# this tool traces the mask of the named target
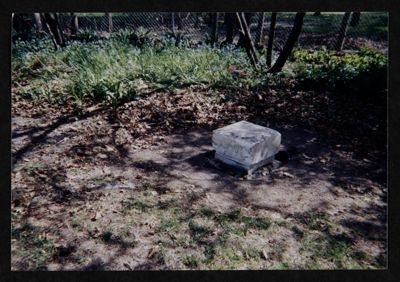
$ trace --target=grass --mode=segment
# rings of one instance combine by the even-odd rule
[[[308,252],[310,255],[305,256],[304,266],[299,267],[310,269],[333,268],[343,268],[358,269],[374,267],[373,259],[363,252],[355,249],[349,237],[344,233],[333,234],[331,229],[322,226],[334,226],[326,214],[312,213],[306,213],[302,216],[297,215],[294,221],[286,222],[282,219],[275,222],[256,214],[248,215],[239,209],[224,213],[217,212],[204,205],[195,210],[177,209],[173,206],[165,206],[161,208],[156,205],[150,206],[147,201],[153,201],[152,197],[160,197],[153,194],[144,200],[138,196],[133,203],[133,207],[139,211],[141,220],[156,216],[161,220],[154,225],[154,243],[157,249],[156,256],[152,257],[153,262],[162,267],[174,260],[174,255],[178,255],[180,261],[189,269],[263,269],[267,268],[276,269],[287,269],[298,268],[287,257],[288,243],[279,240],[266,246],[269,251],[266,255],[264,246],[254,242],[254,238],[266,239],[274,235],[275,229],[268,230],[271,225],[283,229],[296,230],[303,235],[295,238],[300,241],[303,248],[300,253]],[[52,243],[46,239],[39,236],[40,232],[31,226],[13,229],[13,236],[23,247],[18,249],[18,256],[22,257],[37,268],[44,266],[57,257],[58,251]],[[90,227],[96,235],[92,238],[98,243],[110,245],[111,241],[121,242],[130,241],[130,233],[126,223],[131,227],[140,226],[139,219],[133,223],[132,218],[135,214],[123,213],[119,219],[113,223],[112,227],[101,221],[90,222]],[[85,255],[78,251],[58,259],[60,261],[76,261],[81,264],[82,259],[75,259]],[[76,215],[71,220],[70,226],[78,231],[86,224]],[[243,231],[252,229],[251,235]],[[122,211],[126,208],[121,206]]]
[[[196,242],[199,242],[203,240],[209,235],[213,232],[212,231],[211,227],[197,222],[195,220],[191,219],[188,224],[189,230],[190,230],[193,237]]]
[[[122,204],[123,209],[126,210],[136,209],[142,212],[145,212],[153,206],[145,202],[137,200],[132,199],[134,198],[129,198],[130,200],[134,200],[132,201],[124,201]]]
[[[247,250],[246,251],[246,255],[247,253],[248,257],[255,259],[259,259],[263,255],[261,250],[260,250],[257,248],[252,247]]]
[[[100,236],[100,237],[104,242],[108,242],[110,241],[113,234],[112,230],[107,228],[107,229],[102,232]]]
[[[54,51],[49,48],[40,50],[25,50],[25,43],[16,46],[13,52],[12,66],[15,74],[13,81],[18,94],[28,98],[36,99],[40,97],[51,103],[61,103],[66,99],[70,99],[76,106],[82,106],[89,101],[100,101],[104,100],[112,104],[135,98],[140,92],[139,88],[143,86],[153,89],[172,89],[190,85],[200,85],[208,87],[213,87],[231,85],[248,85],[258,77],[249,64],[245,53],[228,47],[221,49],[205,46],[194,49],[184,46],[165,45],[161,47],[151,46],[139,48],[123,41],[115,40],[101,40],[83,44],[79,43],[74,43],[59,51]],[[243,78],[231,74],[228,70],[229,65],[235,65],[246,72],[247,76]]]
[[[192,46],[187,40],[176,46],[174,40],[168,37],[160,41],[152,41],[145,32],[133,31],[121,31],[108,40],[97,40],[85,43],[73,42],[63,49],[54,51],[48,39],[39,39],[28,42],[17,41],[12,51],[13,92],[27,99],[31,99],[38,103],[45,101],[53,105],[61,105],[67,102],[71,103],[76,109],[81,110],[91,103],[106,102],[112,105],[117,105],[126,101],[139,98],[149,92],[160,90],[171,91],[175,89],[191,86],[207,88],[239,87],[284,86],[285,82],[281,77],[296,78],[299,82],[310,80],[333,84],[340,80],[350,80],[377,67],[385,68],[387,63],[386,55],[370,50],[361,50],[359,54],[351,54],[343,56],[336,56],[325,49],[315,52],[296,49],[281,75],[265,74],[262,69],[256,70],[250,65],[246,52],[232,46],[218,47],[211,47],[207,45]],[[241,71],[242,75],[230,70],[230,65]],[[260,58],[261,62],[265,61],[263,53]],[[136,38],[133,42],[128,38]]]
[[[196,268],[198,267],[200,262],[198,257],[194,255],[185,255],[183,259],[183,263],[187,266],[191,268]]]
[[[19,228],[12,229],[11,233],[12,239],[16,239],[20,245],[15,255],[22,258],[25,263],[29,263],[34,269],[38,269],[42,267],[55,256],[57,255],[57,249],[55,245],[44,236],[40,234],[40,231],[35,227],[29,224],[26,224]]]
[[[156,229],[157,232],[177,232],[179,229],[181,225],[181,221],[179,219],[175,218],[163,218],[160,224]]]
[[[372,37],[376,39],[386,39],[388,32],[388,27],[387,23],[388,17],[388,13],[384,12],[362,12],[359,24],[356,26],[349,26],[347,35],[350,37]],[[303,32],[308,33],[324,34],[337,32],[339,28],[344,12],[322,12],[320,16],[314,16],[312,12],[308,12],[304,18]],[[283,23],[292,24],[294,19],[295,13],[279,13],[277,17],[277,24]],[[269,23],[271,17],[270,13],[266,13],[265,21]]]

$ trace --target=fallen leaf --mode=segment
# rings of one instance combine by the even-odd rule
[[[153,247],[155,248],[151,248],[147,256],[149,258],[153,258],[157,253],[158,255],[159,251],[158,247]]]
[[[291,174],[287,172],[283,172],[283,176],[284,175],[290,178],[294,178],[294,175]]]
[[[91,221],[95,221],[101,217],[101,216],[100,212],[96,212],[92,215],[91,220]]]
[[[266,260],[268,260],[268,255],[266,251],[267,250],[262,250],[262,257]]]

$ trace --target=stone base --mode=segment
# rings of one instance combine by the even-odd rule
[[[241,170],[245,171],[249,174],[251,174],[256,170],[261,167],[267,164],[272,163],[275,159],[274,155],[270,157],[260,161],[260,162],[254,164],[248,165],[238,162],[227,156],[216,152],[214,157],[224,163],[231,165]]]
[[[259,167],[272,162],[274,159],[276,154],[279,150],[281,142],[281,134],[275,130],[261,126],[245,121],[242,121],[214,130],[212,138],[212,145],[216,152],[215,158],[225,163],[242,169],[249,173],[251,173]]]

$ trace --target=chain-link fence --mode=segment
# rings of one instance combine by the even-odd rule
[[[153,37],[160,37],[168,33],[179,33],[186,38],[193,41],[203,41],[210,37],[212,30],[215,13],[203,13],[185,12],[169,13],[147,12],[137,12],[133,13],[59,13],[59,21],[63,32],[69,33],[74,26],[81,32],[89,32],[104,33],[117,32],[123,29],[136,29],[140,27],[148,30]],[[352,12],[343,49],[352,49],[362,46],[366,46],[383,50],[387,49],[388,16],[387,12]],[[308,12],[305,17],[302,32],[296,45],[306,48],[315,48],[323,45],[331,47],[339,31],[344,12]],[[266,43],[271,20],[271,12],[250,13],[249,27],[253,38],[257,38],[261,45]],[[274,49],[281,50],[291,30],[294,19],[295,13],[282,12],[277,14],[277,19],[274,40]],[[217,13],[217,30],[216,35],[219,42],[225,41],[227,28],[226,19],[227,13]],[[239,35],[238,26],[234,30],[234,42],[238,40]]]

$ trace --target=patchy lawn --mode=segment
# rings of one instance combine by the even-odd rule
[[[191,87],[165,92],[156,92],[116,107],[99,106],[78,117],[66,106],[62,112],[45,103],[35,105],[32,100],[13,94],[12,143],[13,158],[12,183],[12,270],[116,270],[161,269],[381,269],[386,267],[387,233],[386,218],[387,214],[386,151],[385,99],[371,100],[367,97],[340,96],[336,93],[275,89],[243,90],[213,90]],[[250,178],[212,164],[211,134],[213,129],[243,119],[280,130],[288,158],[280,168],[264,167]]]

